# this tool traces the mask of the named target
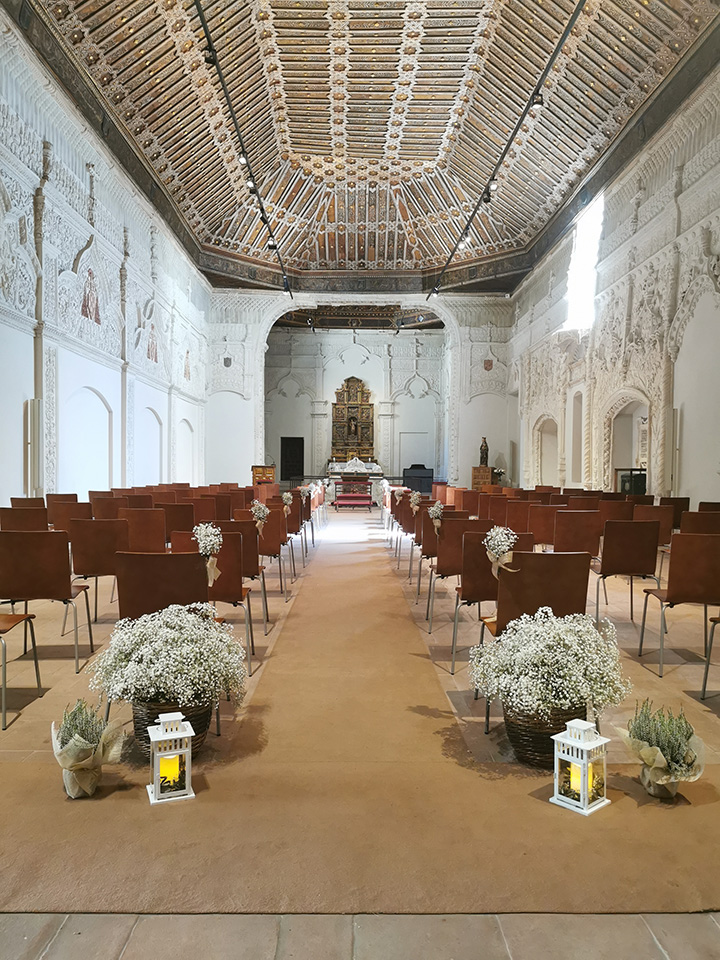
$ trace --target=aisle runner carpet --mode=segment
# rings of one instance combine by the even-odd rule
[[[326,540],[316,550],[295,603],[241,723],[228,723],[223,738],[209,737],[209,753],[195,780],[197,799],[150,809],[145,789],[146,767],[122,767],[110,773],[98,800],[64,800],[59,769],[52,763],[2,764],[3,837],[0,852],[0,909],[9,911],[116,912],[423,913],[549,911],[566,912],[689,911],[720,908],[720,875],[712,855],[720,839],[718,768],[682,790],[685,799],[670,807],[649,800],[633,777],[636,768],[616,768],[611,777],[611,806],[587,819],[548,804],[551,777],[508,764],[476,764],[466,748],[382,542],[343,543]],[[377,528],[376,516],[352,519],[353,528]]]

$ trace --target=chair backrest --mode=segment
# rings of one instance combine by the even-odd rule
[[[443,519],[437,538],[437,548],[436,571],[439,576],[444,577],[460,575],[462,570],[463,535],[467,532],[475,532],[485,535],[492,525],[489,520],[472,520],[464,518],[448,517]]]
[[[78,498],[77,494],[47,494],[46,497],[48,513],[48,522],[54,526],[56,522],[56,515],[54,511],[56,503],[78,502]]]
[[[568,494],[557,494],[553,493],[550,497],[550,505],[558,505],[567,506],[570,498]]]
[[[420,511],[421,517],[422,530],[421,547],[421,553],[423,557],[434,558],[437,556],[437,534],[432,519],[428,514],[427,508]]]
[[[171,533],[176,530],[185,531],[192,531],[195,524],[195,513],[193,503],[186,502],[176,503],[160,503],[156,502],[155,507],[165,510],[166,530],[166,535],[169,539]]]
[[[555,518],[557,513],[560,508],[558,505],[548,505],[531,502],[528,513],[528,531],[533,533],[537,544],[553,544],[555,531]]]
[[[582,511],[594,511],[598,509],[600,498],[599,496],[584,495],[569,496],[567,505],[571,510]]]
[[[160,504],[169,503],[174,503],[178,502],[178,495],[176,491],[168,490],[157,490],[152,492],[153,500],[153,506],[157,508]]]
[[[629,521],[633,519],[634,505],[630,502],[623,500],[608,500],[602,499],[598,506],[598,510],[600,517],[603,530],[605,525],[608,520],[624,520]]]
[[[495,496],[491,495],[488,504],[488,513],[487,518],[493,525],[506,526],[508,502],[507,496]]]
[[[260,575],[259,551],[259,536],[255,521],[250,518],[245,520],[223,521],[218,521],[217,525],[223,533],[240,533],[243,537],[243,578],[254,579]]]
[[[626,499],[626,494],[619,492],[607,492],[603,491],[601,495],[601,501],[619,501],[624,502]]]
[[[0,530],[9,531],[48,531],[48,518],[47,509],[44,507],[24,508],[8,507],[0,508]]]
[[[659,532],[659,543],[664,545],[670,543],[673,530],[674,511],[672,505],[655,506],[640,504],[634,504],[633,519],[637,521],[643,521],[658,520],[660,525]]]
[[[215,503],[215,519],[219,521],[227,521],[231,520],[232,514],[232,498],[230,492],[217,492],[213,494],[206,494],[204,498],[212,498]]]
[[[463,535],[460,599],[466,602],[480,602],[497,599],[498,580],[492,572],[492,565],[484,545],[486,532],[469,531]],[[534,544],[533,534],[525,532],[518,535],[514,551],[532,551]]]
[[[18,508],[31,509],[38,508],[45,508],[46,505],[43,497],[10,497],[11,508]]]
[[[682,513],[681,520],[680,532],[685,533],[693,533],[720,534],[720,511],[716,512],[699,511],[695,512],[687,511]]]
[[[505,629],[508,623],[524,614],[534,615],[540,607],[547,606],[559,617],[586,611],[590,561],[589,553],[542,553],[513,551],[512,572],[500,568],[498,575],[497,637]]]
[[[593,557],[599,556],[599,548],[601,532],[601,523],[599,511],[586,511],[566,510],[556,513],[554,548],[554,552],[587,552]]]
[[[528,514],[530,506],[530,501],[512,498],[508,501],[507,512],[506,525],[516,533],[526,532],[528,529]]]
[[[282,545],[286,543],[288,537],[286,519],[281,508],[271,508],[259,538],[259,551],[262,556],[275,557],[280,555]]]
[[[127,506],[132,509],[152,509],[154,505],[153,496],[151,493],[142,494],[134,493],[126,495],[128,502]]]
[[[118,519],[120,509],[128,507],[129,503],[127,496],[110,497],[97,498],[91,501],[92,505],[93,515],[94,519]]]
[[[720,502],[714,501],[702,501],[699,503],[698,510],[700,512],[720,512]]]
[[[70,524],[72,520],[88,520],[92,519],[92,504],[89,502],[82,502],[62,501],[53,504],[52,507],[48,506],[48,516],[52,515],[54,517],[53,524],[53,529],[69,532],[70,528]]]
[[[213,522],[216,520],[216,506],[214,497],[210,496],[201,496],[199,497],[194,497],[183,502],[185,504],[189,503],[193,505],[194,509],[194,524]],[[179,530],[185,528],[175,528]]]
[[[70,519],[69,524],[69,531],[71,546],[73,571],[76,575],[87,576],[114,576],[116,572],[115,554],[119,551],[127,551],[129,547],[129,525],[126,519],[104,520],[82,519]]]
[[[720,536],[715,534],[674,533],[671,540],[670,558],[667,587],[667,603],[682,603],[686,602],[713,605],[720,605]]]
[[[644,495],[634,494],[626,494],[626,500],[636,505],[638,504],[645,505],[654,505],[654,496],[648,494]]]
[[[113,494],[111,490],[90,490],[88,493],[88,500],[93,503],[95,499],[104,498],[112,498]]]
[[[185,605],[208,601],[208,586],[206,565],[203,557],[197,553],[146,553],[118,552],[116,556],[116,569],[120,618],[134,618],[161,610],[172,604]]]
[[[690,507],[690,497],[660,497],[660,506],[669,505],[673,506],[673,529],[680,529],[681,518],[684,511],[689,511]]]
[[[39,599],[67,600],[71,596],[69,540],[65,531],[46,531],[0,532],[0,597],[19,601]]]
[[[152,509],[138,508],[122,508],[119,512],[119,518],[128,521],[128,552],[163,552],[167,541],[166,524],[166,519],[164,510],[157,508]]]
[[[529,491],[527,498],[529,502],[542,504],[546,505],[550,505],[551,492],[535,491]]]
[[[289,534],[299,534],[302,524],[302,500],[300,494],[293,493],[293,500],[290,506],[289,512],[286,519],[287,523],[287,530]]]
[[[616,521],[612,520],[605,523],[603,547],[600,570],[601,575],[612,575],[645,576],[654,575],[657,562],[657,551],[659,543],[659,521]]]

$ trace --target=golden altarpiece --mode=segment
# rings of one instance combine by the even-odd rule
[[[374,406],[370,401],[370,392],[360,378],[350,377],[343,382],[342,387],[336,391],[336,401],[333,405],[332,414],[332,459],[339,462],[346,462],[356,457],[365,462],[374,461]]]

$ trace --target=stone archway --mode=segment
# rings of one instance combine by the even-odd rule
[[[651,450],[653,427],[653,410],[650,400],[642,391],[629,387],[625,387],[611,398],[604,410],[602,417],[602,437],[601,441],[602,459],[602,488],[610,491],[613,487],[612,465],[613,449],[613,431],[615,418],[626,407],[630,404],[636,402],[646,406],[648,413],[648,450]],[[652,489],[651,466],[651,458],[648,456],[648,473],[647,490]]]
[[[532,449],[533,453],[532,472],[535,483],[557,485],[558,479],[558,423],[552,416],[544,414],[537,419],[532,430]],[[554,437],[554,463],[551,463],[553,450],[552,437]]]

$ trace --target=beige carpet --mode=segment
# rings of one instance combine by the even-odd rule
[[[63,798],[59,768],[42,762],[1,764],[3,808],[0,853],[0,909],[6,911],[121,912],[422,913],[552,911],[563,912],[639,912],[707,910],[720,908],[720,876],[711,854],[720,841],[720,770],[714,766],[671,807],[648,799],[629,767],[616,767],[610,778],[612,805],[587,819],[548,804],[552,777],[509,764],[477,764],[468,751],[382,543],[347,543],[326,539],[315,551],[281,634],[262,670],[252,701],[218,741],[211,735],[195,780],[196,800],[150,808],[145,790],[146,768],[108,768],[99,798],[76,802]]]

